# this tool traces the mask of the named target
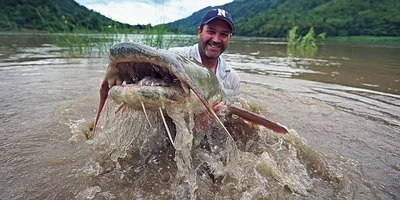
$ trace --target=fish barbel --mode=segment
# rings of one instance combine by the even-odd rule
[[[204,112],[204,107],[223,126],[212,107],[222,101],[226,104],[228,113],[237,115],[250,122],[258,124],[279,133],[287,133],[288,131],[285,127],[269,120],[261,116],[236,106],[230,105],[230,100],[221,87],[215,74],[194,59],[171,51],[161,49],[157,49],[137,43],[132,42],[116,43],[110,49],[110,62],[107,69],[106,74],[100,88],[100,101],[93,130],[95,131],[100,114],[107,98],[109,96],[118,104],[140,110],[155,110],[168,107],[179,107],[184,105],[189,101],[196,108],[195,112]]]

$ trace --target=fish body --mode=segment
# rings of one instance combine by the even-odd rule
[[[185,56],[165,50],[157,50],[147,46],[135,43],[119,43],[114,45],[110,49],[110,63],[109,67],[118,69],[117,75],[112,68],[107,71],[106,79],[111,88],[109,93],[110,97],[118,103],[124,102],[126,106],[141,109],[140,102],[145,102],[146,109],[152,110],[167,106],[179,106],[189,101],[194,105],[204,102],[213,105],[223,100],[226,96],[219,84],[217,77],[209,70],[195,60]],[[129,84],[123,85],[112,85],[116,82],[120,83],[124,81]]]
[[[218,121],[222,124],[212,108],[212,106],[222,101],[227,104],[228,113],[235,114],[251,122],[262,125],[276,132],[283,133],[288,133],[286,128],[263,117],[244,109],[229,105],[229,99],[222,89],[220,84],[216,75],[194,59],[168,50],[157,49],[137,43],[128,42],[114,44],[110,49],[110,62],[107,69],[105,77],[100,89],[100,101],[95,123],[94,130],[97,124],[101,111],[108,96],[110,96],[116,103],[136,109],[154,110],[169,107],[179,107],[185,105],[189,101],[194,108],[199,112],[204,112],[204,107]]]

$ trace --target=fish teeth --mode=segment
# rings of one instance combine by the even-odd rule
[[[164,86],[164,87],[169,85],[167,81],[158,79],[154,79],[151,77],[145,77],[137,83],[139,84],[137,85],[144,86]]]
[[[152,65],[154,70],[158,72],[160,71],[160,68],[155,66],[152,64],[150,65]]]

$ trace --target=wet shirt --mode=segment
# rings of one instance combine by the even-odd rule
[[[240,80],[239,76],[234,69],[227,65],[225,61],[222,57],[223,56],[219,56],[216,71],[216,75],[218,79],[220,84],[224,90],[227,95],[231,96],[235,96],[239,95],[240,91]],[[199,62],[202,63],[198,47],[198,44],[194,44],[196,45],[185,47],[178,47],[170,48],[169,50],[180,53],[183,53],[195,59]]]

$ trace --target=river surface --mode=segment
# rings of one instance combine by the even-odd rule
[[[400,199],[400,44],[385,42],[325,42],[320,44],[318,52],[312,56],[288,55],[284,41],[261,38],[234,38],[223,58],[240,73],[241,81],[241,97],[252,103],[260,106],[262,115],[287,127],[298,135],[317,160],[323,160],[336,174],[327,178],[300,174],[307,170],[296,156],[289,162],[292,168],[280,169],[281,175],[276,180],[259,178],[253,184],[240,182],[240,186],[228,189],[220,186],[216,199],[320,199]],[[140,162],[131,161],[125,171],[99,177],[99,153],[86,141],[71,141],[71,137],[85,128],[85,124],[93,121],[98,103],[98,90],[108,62],[108,56],[97,51],[89,52],[83,56],[70,56],[67,50],[56,45],[46,36],[25,34],[21,35],[0,34],[0,109],[0,199],[169,199],[174,197],[168,192],[170,184],[168,180],[157,182],[153,178],[170,173],[158,174],[153,171],[141,171]],[[246,169],[245,163],[268,162],[266,157],[257,157],[252,154],[241,153],[239,157],[240,169]],[[207,191],[199,182],[198,188],[206,190],[196,195],[199,200],[216,194]],[[287,161],[282,158],[273,160],[282,168]],[[257,176],[244,174],[243,179],[251,182]],[[269,156],[276,158],[286,154],[269,152]],[[138,171],[129,171],[134,165]],[[302,169],[291,174],[296,167]],[[174,166],[172,162],[167,162],[167,166]],[[155,166],[147,163],[149,169]],[[276,188],[281,185],[282,191]],[[140,173],[147,174],[144,178]]]

